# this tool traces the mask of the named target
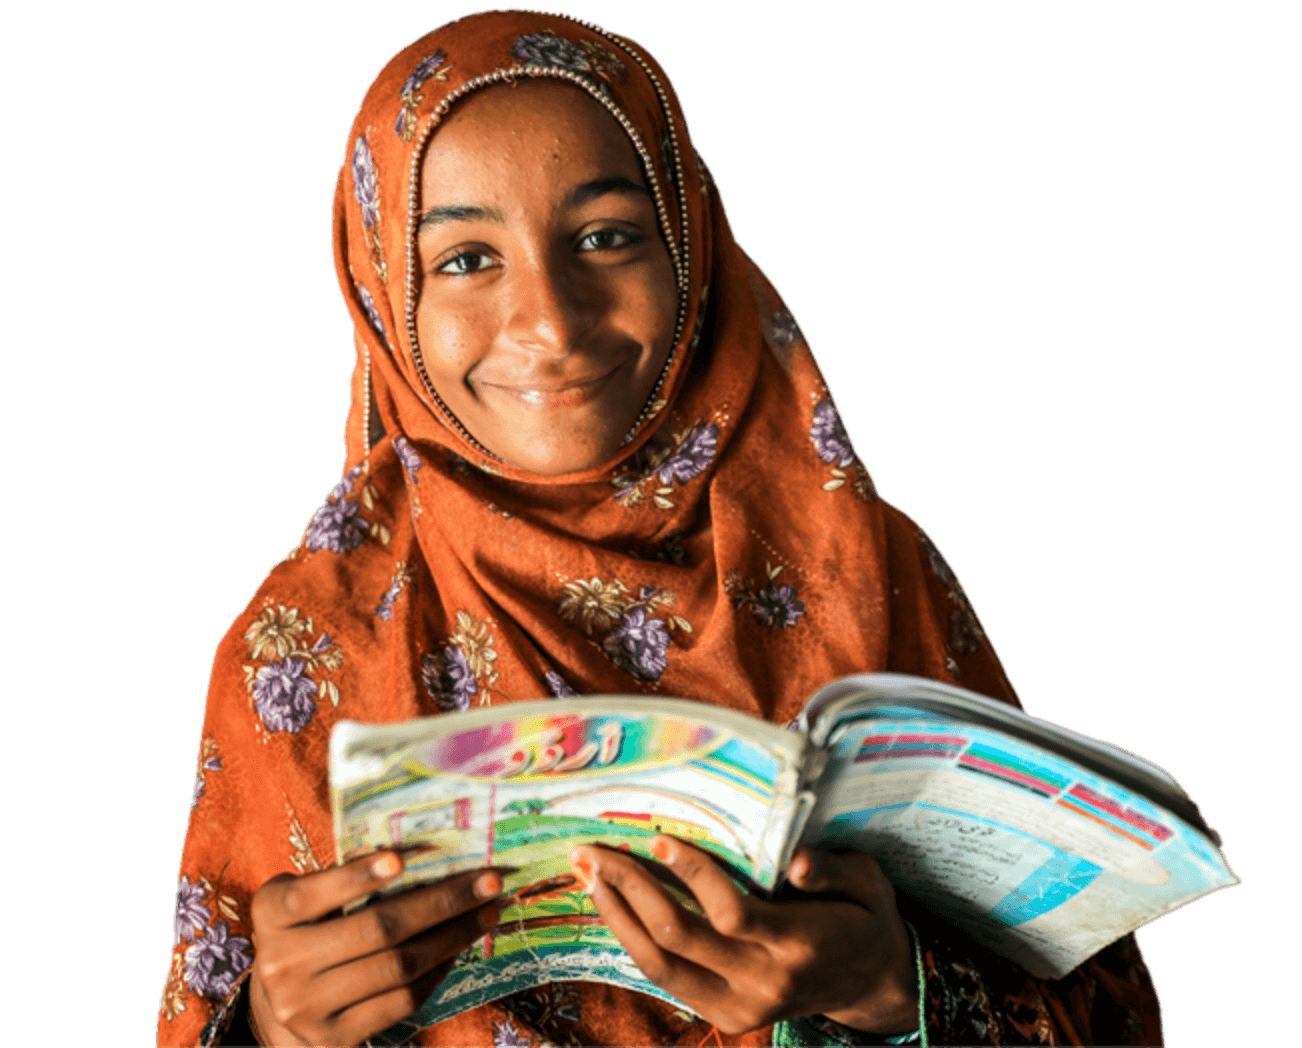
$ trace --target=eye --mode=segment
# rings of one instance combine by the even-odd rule
[[[616,228],[606,228],[594,231],[584,236],[580,241],[578,246],[581,251],[603,251],[621,248],[642,242],[643,238],[636,234]]]
[[[480,251],[462,251],[451,258],[435,266],[434,273],[446,275],[467,275],[480,272],[495,267],[499,264],[492,256]]]

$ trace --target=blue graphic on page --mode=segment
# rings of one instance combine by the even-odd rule
[[[1090,885],[1102,871],[1100,866],[1056,848],[1054,854],[989,911],[989,917],[1005,926],[1014,926],[1030,920],[1055,908]]]

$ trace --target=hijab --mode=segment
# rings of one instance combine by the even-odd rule
[[[650,694],[690,698],[788,724],[818,687],[849,673],[891,670],[954,682],[1006,701],[1016,700],[958,582],[924,534],[878,497],[797,324],[765,277],[733,240],[719,194],[692,143],[673,88],[654,59],[629,40],[562,16],[496,11],[446,25],[397,54],[373,83],[352,126],[334,201],[334,249],[339,280],[354,323],[357,355],[347,427],[345,472],[310,519],[300,545],[272,572],[223,640],[214,665],[178,895],[174,949],[160,1016],[161,1043],[209,1043],[230,1015],[251,962],[249,899],[276,873],[320,870],[335,854],[326,774],[329,729],[339,719],[385,722],[504,703],[581,694]],[[626,132],[642,165],[677,281],[675,336],[666,365],[628,437],[608,461],[580,473],[539,477],[494,457],[452,414],[430,382],[414,319],[421,278],[415,239],[422,157],[443,116],[475,90],[531,77],[563,81],[597,101]],[[561,1043],[665,1043],[688,1034],[691,1020],[644,996],[592,984],[552,984],[408,1035],[426,1043],[488,1043],[507,1027]]]

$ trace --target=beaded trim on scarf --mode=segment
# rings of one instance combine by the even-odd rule
[[[584,89],[610,112],[624,129],[637,152],[650,183],[660,228],[674,264],[678,295],[678,307],[671,352],[640,413],[621,445],[625,446],[634,439],[650,416],[679,351],[687,315],[690,263],[688,214],[683,188],[681,162],[676,131],[665,91],[645,60],[624,40],[588,22],[577,23],[607,38],[639,64],[654,87],[668,129],[673,166],[671,175],[679,204],[682,239],[681,247],[676,241],[654,165],[654,161],[633,124],[623,111],[585,78],[568,70],[552,67],[533,69],[517,65],[475,77],[444,97],[426,120],[415,144],[408,181],[408,211],[406,237],[405,320],[414,362],[426,391],[451,426],[479,452],[500,462],[500,458],[475,439],[437,393],[427,374],[416,331],[416,260],[415,237],[419,198],[420,163],[427,140],[449,110],[452,103],[472,91],[498,82],[512,82],[519,77],[543,77],[566,80]],[[563,16],[549,16],[573,22],[577,20]]]

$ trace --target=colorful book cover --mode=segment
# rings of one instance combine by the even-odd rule
[[[795,798],[805,745],[802,737],[754,722],[743,738],[734,714],[678,700],[652,700],[655,710],[637,715],[626,704],[583,699],[581,704],[533,703],[417,722],[418,726],[369,727],[345,722],[332,735],[331,776],[340,862],[386,846],[403,849],[406,869],[390,888],[395,891],[474,868],[504,867],[509,904],[499,925],[463,955],[414,1022],[435,1022],[511,992],[550,981],[578,979],[611,983],[672,1000],[641,975],[573,878],[567,853],[576,845],[597,842],[649,858],[648,842],[662,831],[691,842],[713,854],[741,884],[765,891],[777,886],[799,808]]]

